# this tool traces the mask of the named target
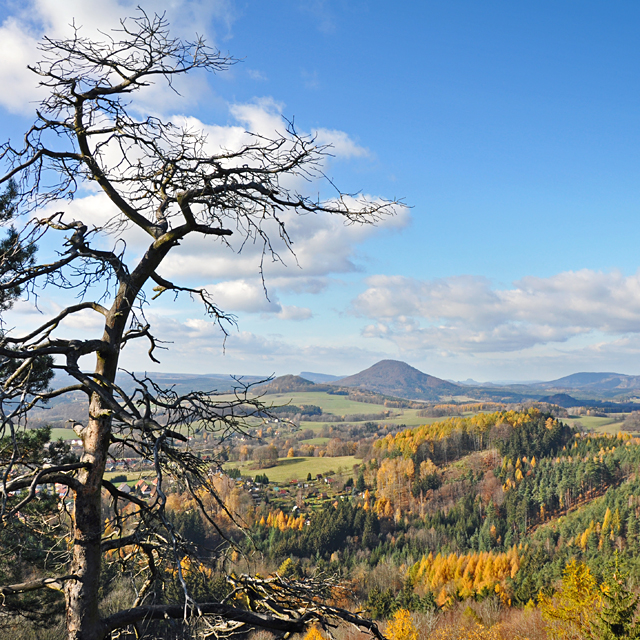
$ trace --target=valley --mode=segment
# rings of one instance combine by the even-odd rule
[[[243,548],[247,559],[237,558],[238,567],[266,572],[283,571],[302,577],[318,570],[336,574],[353,585],[353,604],[383,622],[406,609],[419,621],[433,617],[459,624],[462,611],[471,610],[481,619],[487,607],[495,607],[505,630],[528,608],[534,607],[538,631],[526,637],[532,640],[547,638],[536,604],[543,594],[552,594],[569,560],[580,559],[600,582],[607,580],[608,565],[619,557],[631,571],[640,571],[636,550],[640,548],[640,423],[627,408],[629,397],[610,414],[590,402],[567,408],[520,394],[520,401],[505,403],[503,389],[450,396],[451,387],[443,386],[439,398],[429,401],[381,393],[413,384],[411,370],[394,364],[385,370],[390,384],[346,386],[340,379],[313,383],[298,376],[283,376],[251,389],[265,405],[263,416],[252,418],[247,429],[217,438],[194,423],[181,430],[186,442],[176,445],[200,459],[220,497],[220,505],[210,505],[219,531],[198,513],[179,476],[166,478],[169,516],[183,536],[198,548],[202,562],[216,567],[216,561],[204,550],[221,544],[223,534]],[[156,474],[152,464],[134,454],[114,451],[105,479],[131,495],[154,495]],[[56,426],[50,437],[64,439],[71,452],[81,452],[73,430]],[[249,535],[245,542],[236,525],[241,524]],[[221,403],[234,397],[221,392]],[[55,416],[64,412],[57,404]]]

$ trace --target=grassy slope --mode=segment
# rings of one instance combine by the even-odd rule
[[[225,465],[225,469],[237,468],[241,470],[242,475],[254,477],[258,474],[266,474],[271,482],[286,482],[292,479],[305,480],[309,472],[314,476],[319,473],[323,474],[331,470],[335,472],[342,471],[345,477],[353,476],[353,466],[362,462],[352,456],[344,456],[342,457],[310,457],[282,458],[278,460],[277,466],[264,469],[252,469],[255,463],[251,462],[241,463],[229,463]]]
[[[588,429],[593,429],[597,432],[602,433],[606,433],[610,435],[616,435],[620,430],[621,423],[628,414],[617,414],[611,417],[581,416],[577,418],[562,419],[564,422],[574,427],[577,421],[584,427]]]
[[[284,405],[289,403],[298,406],[303,404],[320,406],[324,412],[337,415],[378,413],[386,409],[382,405],[362,403],[349,400],[348,396],[333,395],[323,392],[319,393],[305,392],[291,392],[282,394],[270,394],[263,397],[264,404]]]
[[[67,440],[78,439],[77,435],[72,429],[60,428],[53,428],[51,431],[51,440],[57,440],[61,438]]]
[[[330,439],[331,438],[325,437],[317,437],[308,439],[300,441],[302,444],[317,445],[324,445],[328,443]]]
[[[149,482],[155,478],[155,473],[152,471],[128,471],[123,469],[112,472],[105,472],[104,476],[106,480],[110,481],[113,477],[125,475],[127,476],[127,484],[132,485],[136,483],[140,478],[145,478]]]

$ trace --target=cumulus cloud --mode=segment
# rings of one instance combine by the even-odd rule
[[[0,92],[0,104],[13,113],[23,112],[25,103],[36,101],[41,95],[34,75],[28,71],[27,65],[35,63],[37,39],[23,29],[19,23],[13,18],[8,18],[0,28],[0,58],[3,62],[0,66],[0,85],[4,87],[11,87],[11,91],[7,90]]]
[[[270,314],[274,314],[279,318],[285,320],[304,320],[312,317],[312,312],[306,308],[282,305],[275,294],[267,297],[261,282],[257,280],[252,281],[244,280],[231,280],[204,287],[211,295],[217,306],[226,311]]]
[[[259,282],[250,282],[246,280],[233,280],[223,282],[205,287],[220,308],[232,311],[257,312],[266,312],[277,313],[281,312],[282,308],[278,301],[272,296],[270,300],[265,296],[264,292]]]
[[[346,133],[338,130],[322,129],[315,129],[313,134],[318,144],[323,145],[328,145],[332,154],[338,157],[348,158],[355,157],[366,157],[370,155],[369,150],[356,144]]]
[[[307,308],[303,307],[299,307],[294,305],[288,306],[283,306],[281,310],[278,314],[279,319],[288,320],[300,321],[310,319],[313,315],[311,310]]]
[[[119,20],[123,17],[138,15],[138,2],[126,0],[107,0],[97,3],[84,0],[69,0],[63,3],[53,0],[28,0],[12,7],[15,11],[0,26],[0,83],[5,87],[11,86],[11,90],[0,93],[0,104],[12,112],[23,112],[25,103],[39,99],[42,95],[38,87],[38,78],[26,68],[38,60],[37,42],[45,35],[52,38],[62,38],[71,36],[70,24],[74,21],[83,36],[105,38],[100,34],[119,27]],[[214,45],[218,38],[213,25],[217,25],[228,32],[234,20],[233,4],[228,0],[156,0],[147,9],[149,15],[166,13],[173,35],[193,39],[196,31]],[[161,90],[144,92],[146,99],[157,108],[161,105],[166,106],[178,98],[174,92],[167,92],[163,86]],[[204,93],[204,82],[192,76],[179,85],[182,95],[193,96]]]
[[[356,313],[377,320],[363,331],[366,336],[391,340],[404,349],[426,349],[474,352],[501,352],[516,351],[544,344],[566,342],[574,337],[597,332],[605,335],[640,334],[640,271],[632,276],[625,276],[619,272],[602,273],[586,269],[574,272],[564,272],[548,278],[527,277],[515,282],[511,288],[495,289],[485,277],[461,276],[426,281],[400,276],[375,276],[367,280],[368,289],[354,300],[353,308]]]
[[[363,348],[353,344],[324,343],[321,339],[307,341],[303,344],[279,335],[262,335],[249,331],[231,331],[223,344],[223,337],[218,327],[212,322],[199,318],[182,321],[164,316],[150,316],[155,336],[162,340],[173,340],[167,351],[155,351],[162,364],[157,366],[150,362],[146,354],[147,345],[140,341],[130,343],[123,352],[123,367],[136,370],[149,369],[206,373],[226,372],[262,375],[293,373],[305,370],[354,373],[385,357],[389,357],[389,353]]]
[[[172,118],[173,122],[186,128],[204,132],[208,139],[208,149],[213,153],[218,153],[222,150],[236,150],[245,145],[256,143],[254,133],[271,140],[286,136],[288,124],[284,118],[285,104],[276,100],[270,96],[262,96],[245,103],[229,104],[229,113],[236,124],[224,126],[208,124],[194,117],[176,114]],[[333,157],[346,159],[371,155],[369,150],[357,144],[346,132],[334,129],[320,128],[308,132],[300,131],[300,135],[314,138],[319,147],[329,146],[328,151]]]
[[[261,241],[248,241],[238,230],[223,242],[212,237],[188,237],[170,253],[159,270],[164,277],[180,282],[200,285],[210,283],[208,288],[223,309],[235,312],[272,313],[283,319],[305,319],[312,316],[308,309],[284,308],[278,301],[278,293],[319,293],[325,290],[334,275],[359,271],[356,247],[377,233],[402,229],[410,222],[409,209],[398,206],[395,216],[384,217],[376,225],[352,223],[337,215],[312,214],[300,215],[292,211],[283,211],[279,219],[286,227],[293,254],[281,236],[282,229],[276,221],[265,221],[262,228],[269,236],[274,253],[263,254],[265,247]],[[183,127],[204,131],[208,138],[209,152],[219,153],[221,149],[236,150],[254,139],[248,130],[266,137],[274,137],[283,132],[282,105],[269,97],[243,105],[237,104],[230,106],[230,113],[237,123],[224,126],[207,124],[189,116],[173,116],[172,120]],[[81,220],[90,226],[101,227],[122,216],[103,193],[97,192],[65,204],[53,203],[46,214],[64,208],[67,219]],[[322,129],[322,143],[335,142],[334,154],[347,158],[364,155],[367,151],[356,144],[344,132]],[[149,243],[149,236],[130,224],[128,229],[116,228],[126,244],[128,255],[139,255]],[[348,196],[344,202],[355,210],[361,206],[363,200],[376,201],[376,196],[366,195],[359,198]],[[301,178],[294,188],[309,189],[309,184]],[[114,238],[107,238],[98,246],[110,248]],[[265,295],[261,278],[261,269],[268,288],[268,299]]]
[[[327,287],[329,275],[357,272],[356,246],[381,231],[402,229],[409,224],[410,216],[407,207],[397,207],[395,216],[384,217],[377,225],[350,223],[340,216],[320,215],[300,215],[292,211],[283,211],[279,219],[284,223],[292,244],[293,254],[281,237],[279,224],[274,221],[264,223],[263,228],[269,236],[274,254],[268,252],[263,262],[264,244],[260,241],[246,243],[243,235],[237,232],[223,243],[212,238],[189,237],[167,258],[162,268],[163,274],[170,278],[239,279],[254,279],[253,290],[258,292],[257,280],[262,267],[270,294],[278,291],[318,293]],[[254,138],[249,132],[268,138],[274,138],[286,132],[282,117],[283,105],[270,98],[262,98],[246,104],[230,105],[230,113],[237,123],[225,126],[206,124],[192,117],[176,116],[173,120],[185,127],[204,131],[208,138],[208,147],[214,154],[222,149],[233,150],[253,142]],[[318,144],[333,144],[332,154],[345,159],[367,155],[368,151],[354,142],[345,132],[322,129],[308,135],[317,135]],[[303,179],[284,177],[285,186],[304,192],[316,187]],[[355,210],[366,200],[376,202],[377,196],[364,195],[359,198],[347,197],[345,202]]]

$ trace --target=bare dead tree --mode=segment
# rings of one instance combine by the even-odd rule
[[[284,134],[271,140],[254,134],[241,149],[211,153],[204,133],[178,127],[153,116],[137,118],[127,99],[157,80],[168,82],[195,69],[220,73],[235,62],[199,40],[188,42],[171,38],[164,17],[139,14],[99,42],[85,38],[75,27],[70,39],[44,39],[41,45],[42,61],[32,69],[49,94],[38,107],[36,120],[18,147],[8,141],[0,149],[6,169],[0,184],[11,185],[12,194],[28,219],[14,235],[15,246],[28,250],[44,240],[59,243],[60,251],[51,261],[39,262],[33,253],[18,269],[10,267],[10,253],[3,247],[0,290],[36,297],[44,286],[75,291],[79,299],[26,334],[5,326],[0,336],[0,412],[2,435],[0,500],[3,523],[33,521],[29,511],[41,487],[55,483],[66,487],[74,507],[64,514],[40,513],[43,527],[55,518],[69,522],[57,573],[0,588],[3,597],[48,588],[64,590],[68,639],[97,640],[152,619],[198,619],[202,637],[214,637],[260,627],[284,638],[316,621],[328,630],[336,619],[354,623],[382,639],[376,625],[350,612],[322,603],[320,584],[302,585],[279,579],[233,578],[233,596],[222,602],[196,602],[190,596],[181,572],[181,561],[189,551],[166,515],[166,477],[173,477],[191,492],[214,527],[216,523],[204,507],[201,496],[207,493],[222,504],[202,463],[182,443],[194,423],[223,440],[264,415],[264,406],[240,383],[231,398],[196,392],[182,395],[160,388],[147,378],[133,376],[136,390],[127,392],[115,381],[122,349],[133,340],[147,340],[153,362],[158,341],[144,315],[144,306],[160,295],[185,293],[201,301],[207,314],[226,332],[233,320],[203,288],[184,287],[161,276],[160,269],[169,252],[189,236],[205,236],[221,250],[232,233],[262,247],[262,256],[279,260],[274,240],[292,249],[282,212],[339,215],[348,223],[369,224],[393,212],[396,202],[366,200],[337,192],[328,200],[313,199],[289,187],[291,179],[322,180],[322,162],[328,150],[288,125]],[[30,409],[72,391],[87,394],[89,405],[86,423],[74,426],[83,446],[79,459],[35,451],[35,444],[21,435]],[[101,571],[114,553],[137,561],[145,573],[135,602],[127,609],[102,618],[98,608]],[[146,499],[121,491],[105,479],[105,467],[113,447],[132,449],[155,466],[157,487],[154,497]],[[112,220],[100,225],[91,219],[69,219],[63,202],[83,194],[88,185],[98,186],[116,209]],[[150,604],[147,597],[166,563],[171,561],[184,588],[182,601],[171,604]],[[62,322],[86,311],[103,318],[102,336],[71,339],[59,335]],[[142,230],[150,240],[142,258],[131,259],[121,238],[129,226]],[[48,389],[45,368],[66,372],[75,382],[63,388]],[[110,496],[113,515],[106,530],[102,517],[102,495]],[[79,360],[87,355],[96,358],[93,372],[82,370]],[[55,203],[59,212],[39,218],[43,206]]]

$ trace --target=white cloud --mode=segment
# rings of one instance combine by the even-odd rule
[[[384,352],[358,347],[352,342],[342,345],[333,340],[324,344],[321,339],[310,341],[300,344],[278,335],[259,335],[250,331],[231,330],[223,346],[223,335],[213,322],[198,318],[189,319],[183,322],[166,317],[150,316],[154,335],[161,340],[173,340],[166,351],[156,351],[155,355],[161,360],[161,365],[154,365],[146,355],[147,345],[143,340],[130,343],[123,352],[123,367],[135,370],[143,369],[164,371],[210,373],[235,373],[257,375],[296,373],[303,370],[312,370],[326,372],[345,372],[354,373],[389,355]]]
[[[377,276],[367,279],[368,289],[354,300],[353,308],[356,313],[378,320],[363,331],[366,336],[391,340],[404,350],[421,349],[456,352],[506,352],[527,349],[537,345],[566,342],[576,337],[597,332],[604,335],[640,334],[640,271],[633,276],[625,276],[618,272],[603,273],[584,269],[576,272],[564,272],[548,278],[526,277],[507,289],[494,289],[486,278],[461,276],[425,281],[399,276]]]
[[[211,283],[211,291],[219,298],[221,308],[237,311],[283,313],[282,318],[302,317],[303,312],[284,312],[277,300],[277,291],[318,293],[325,289],[331,275],[358,271],[357,246],[378,232],[404,228],[409,222],[409,209],[398,207],[396,217],[384,217],[377,225],[350,223],[338,215],[315,214],[299,215],[291,211],[282,212],[281,219],[286,226],[295,255],[291,254],[280,236],[281,228],[274,221],[262,223],[280,260],[268,254],[263,262],[263,245],[261,241],[245,243],[245,237],[236,229],[227,244],[210,237],[189,237],[171,252],[159,270],[164,277],[181,282]],[[269,98],[242,105],[232,105],[231,114],[241,124],[228,126],[206,125],[194,118],[176,115],[173,120],[182,126],[204,130],[209,137],[209,150],[214,154],[222,148],[237,149],[252,140],[245,127],[269,138],[284,130],[281,115],[282,106]],[[47,214],[63,208],[67,220],[81,220],[90,226],[101,226],[121,216],[101,191],[68,203],[54,203],[48,208]],[[127,245],[128,255],[139,255],[149,243],[149,236],[130,224],[128,229],[120,232]],[[324,130],[327,142],[331,138],[340,141],[335,150],[346,157],[365,153],[344,132]],[[259,273],[262,261],[271,303],[265,298]],[[344,201],[355,210],[362,204],[357,198],[349,196]],[[110,247],[112,239],[93,241],[102,248]],[[309,183],[300,179],[298,186],[309,189]],[[376,196],[362,196],[366,200],[375,201]]]
[[[5,88],[0,94],[0,104],[13,113],[20,113],[25,111],[25,104],[38,100],[43,94],[38,90],[36,76],[27,69],[27,65],[32,64],[37,60],[37,39],[23,30],[18,22],[13,18],[8,18],[0,28],[0,59],[2,63],[0,67],[0,86]],[[11,86],[11,90],[6,89]]]
[[[397,207],[395,216],[384,217],[377,225],[361,224],[349,224],[342,216],[319,214],[300,215],[290,211],[283,211],[279,219],[285,224],[295,255],[290,253],[280,235],[281,230],[275,221],[262,223],[271,240],[272,246],[279,258],[267,254],[263,264],[266,281],[270,294],[277,290],[319,292],[327,286],[327,275],[357,272],[356,246],[380,231],[401,229],[410,223],[409,208]],[[227,240],[229,247],[211,238],[189,237],[171,253],[163,265],[162,274],[169,278],[203,278],[213,280],[238,279],[257,279],[264,247],[260,241],[246,243],[243,234],[237,232]],[[208,137],[208,150],[217,154],[221,149],[234,150],[252,142],[253,138],[247,131],[270,139],[287,133],[282,116],[283,105],[270,98],[262,98],[246,104],[232,104],[229,111],[237,123],[228,126],[208,125],[192,117],[176,116],[173,121],[190,128],[204,131]],[[322,129],[317,131],[319,144],[334,144],[332,152],[335,156],[347,158],[367,155],[367,150],[359,146],[344,132],[334,130]],[[317,188],[319,183],[311,183],[301,178],[284,178],[286,186],[304,193]],[[356,211],[364,200],[377,201],[376,196],[365,195],[360,198],[348,197],[344,201]]]
[[[250,282],[246,280],[233,280],[206,286],[207,290],[211,295],[217,306],[226,311],[238,312],[236,311],[250,312],[279,313],[283,310],[276,298],[267,299],[259,282]]]
[[[258,134],[270,139],[286,136],[287,124],[283,117],[285,105],[269,96],[265,96],[246,103],[236,103],[229,106],[230,114],[238,124],[237,126],[208,125],[193,117],[181,116],[174,116],[173,120],[191,128],[204,131],[209,137],[209,148],[215,152],[221,149],[238,149],[244,144],[250,144],[256,140],[251,134]],[[319,146],[330,146],[329,153],[338,158],[366,157],[371,153],[365,148],[358,145],[346,132],[334,129],[319,128],[307,133],[300,131],[300,135],[313,137]]]
[[[274,293],[267,297],[260,280],[249,281],[245,280],[235,280],[227,281],[205,287],[218,307],[226,312],[235,313],[241,312],[252,313],[272,314],[283,320],[292,320],[297,321],[309,319],[313,316],[310,309],[301,307],[282,305]]]
[[[347,158],[356,157],[366,157],[370,155],[369,150],[356,144],[346,133],[338,130],[322,129],[315,129],[313,134],[318,144],[330,146],[329,152],[337,157]]]
[[[268,255],[263,266],[268,286],[277,281],[279,286],[285,286],[285,279],[303,278],[309,284],[315,278],[313,286],[319,289],[321,285],[320,279],[330,274],[354,272],[358,270],[356,251],[356,246],[377,233],[401,228],[410,223],[408,209],[399,209],[397,216],[385,218],[375,225],[346,224],[342,216],[321,214],[299,215],[291,211],[283,212],[281,217],[292,240],[295,257],[288,252],[284,243],[278,239],[279,230],[276,224],[264,225],[273,241],[273,246],[283,260],[272,261]],[[239,277],[256,277],[262,256],[263,246],[261,242],[251,242],[243,246],[244,238],[238,233],[228,239],[232,251],[211,238],[189,238],[179,247],[169,255],[163,266],[163,274],[170,277],[217,279]]]
[[[301,321],[306,320],[311,318],[313,314],[311,310],[307,308],[292,305],[290,306],[283,306],[281,310],[278,314],[278,317],[283,320],[288,320]]]
[[[267,81],[268,77],[261,71],[257,69],[246,68],[247,75],[254,80],[261,81]]]
[[[68,0],[62,3],[56,0],[32,0],[18,4],[19,8],[0,25],[0,82],[3,87],[11,87],[11,91],[3,91],[0,95],[0,104],[12,112],[23,112],[26,103],[37,99],[42,95],[37,88],[38,78],[27,69],[27,64],[32,64],[39,59],[39,53],[36,49],[37,42],[45,35],[52,38],[62,38],[71,36],[70,24],[74,21],[77,27],[82,27],[81,35],[91,37],[100,36],[99,31],[105,32],[118,27],[120,18],[138,15],[137,7],[140,3],[149,15],[166,13],[173,35],[193,40],[197,32],[214,45],[219,38],[215,31],[214,24],[220,25],[226,33],[230,29],[234,19],[232,3],[228,0],[155,0],[151,4],[125,0],[105,0],[96,3],[85,0]],[[159,83],[157,89],[152,88],[144,93],[145,101],[157,109],[175,103],[178,97]],[[205,92],[203,80],[192,76],[177,85],[183,95],[197,96]]]

